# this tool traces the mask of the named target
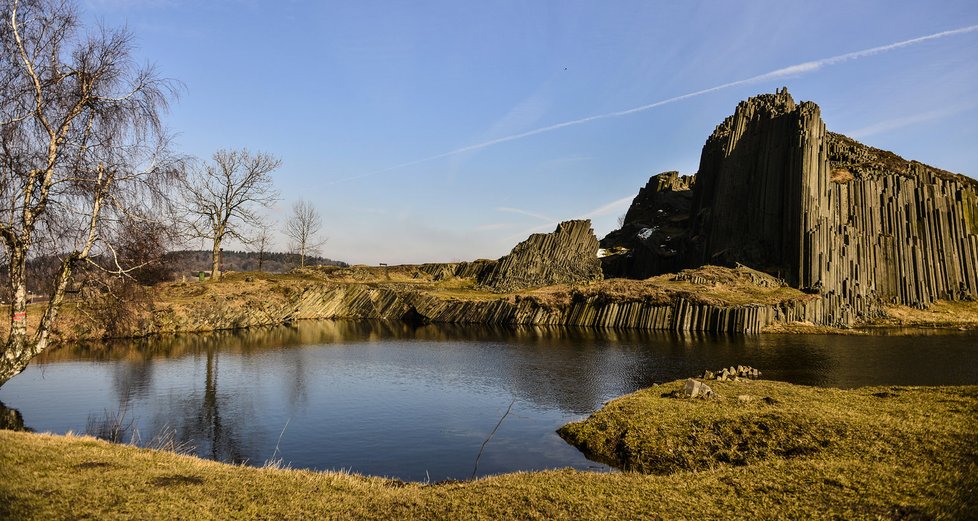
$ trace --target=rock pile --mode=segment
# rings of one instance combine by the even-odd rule
[[[691,378],[686,380],[683,388],[662,394],[662,397],[667,398],[689,399],[693,398],[708,399],[716,399],[720,397],[715,393],[711,387],[704,383]]]
[[[728,368],[723,368],[717,371],[706,370],[701,378],[706,380],[729,381],[735,381],[741,379],[756,379],[760,378],[761,372],[758,370],[749,366],[738,365],[737,367],[732,366]]]

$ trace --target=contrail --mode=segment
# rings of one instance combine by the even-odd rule
[[[553,218],[545,215],[524,210],[518,208],[506,207],[499,207],[495,210],[502,212],[514,213],[535,218],[543,221],[548,223],[555,222]]]
[[[494,145],[540,134],[563,128],[603,119],[615,118],[649,110],[665,105],[726,89],[789,76],[813,72],[825,67],[849,61],[868,57],[924,42],[977,31],[978,24],[941,32],[880,46],[784,67],[755,76],[718,85],[628,109],[571,120],[463,147],[439,154],[355,176],[334,181],[328,184],[336,184],[360,179],[443,158],[489,147]]]

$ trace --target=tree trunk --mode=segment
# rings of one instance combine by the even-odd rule
[[[19,248],[12,248],[9,266],[10,284],[12,297],[10,317],[10,331],[0,364],[0,386],[11,378],[24,370],[33,355],[32,350],[28,344],[27,331],[27,295],[26,272],[26,256],[23,250]]]
[[[220,274],[221,238],[215,238],[213,242],[211,280],[215,281],[220,279],[221,273]]]
[[[27,310],[26,258],[23,253],[12,255],[10,267],[12,295],[14,295],[11,313],[11,331],[0,364],[0,386],[24,370],[31,359],[45,350],[49,344],[51,327],[56,321],[74,265],[81,255],[76,252],[64,259],[53,292],[50,296],[46,307],[33,338],[28,338]]]

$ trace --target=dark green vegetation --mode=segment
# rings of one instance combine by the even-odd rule
[[[660,395],[681,387],[682,381],[655,387],[614,400],[586,421],[565,426],[564,434],[591,450],[627,464],[633,471],[605,475],[565,470],[501,475],[474,481],[430,484],[410,483],[344,474],[233,466],[162,452],[109,444],[92,439],[0,431],[0,517],[17,519],[118,518],[164,519],[303,518],[560,518],[725,518],[729,517],[886,519],[974,517],[978,503],[978,387],[916,388],[817,389],[774,382],[711,383],[723,398],[713,401],[664,398]]]

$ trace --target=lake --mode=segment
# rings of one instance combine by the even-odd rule
[[[821,386],[978,384],[978,332],[931,331],[912,336],[757,335],[731,336],[562,328],[497,328],[430,325],[416,328],[400,323],[329,321],[275,328],[66,346],[49,351],[0,389],[0,403],[21,413],[25,426],[35,431],[97,433],[112,425],[120,426],[122,440],[147,442],[159,433],[170,432],[204,458],[257,465],[278,459],[294,468],[329,469],[423,481],[461,479],[511,471],[569,467],[602,471],[608,467],[588,460],[554,433],[561,424],[583,418],[607,400],[653,384],[699,374],[706,369],[742,364],[762,369],[764,378]]]

